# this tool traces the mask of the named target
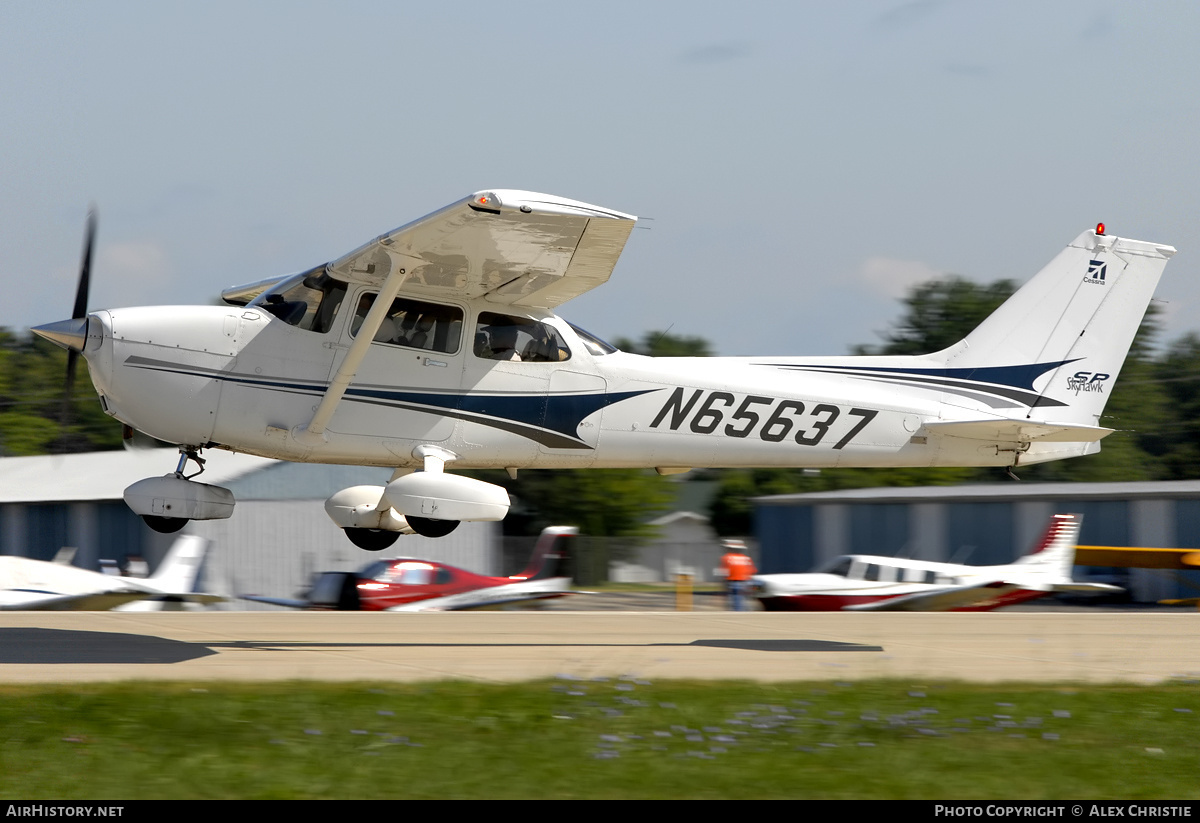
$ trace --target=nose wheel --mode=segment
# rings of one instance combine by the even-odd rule
[[[236,501],[231,491],[221,487],[196,482],[192,479],[204,472],[204,459],[200,457],[198,447],[182,446],[176,471],[160,477],[146,478],[126,488],[123,495],[125,502],[136,515],[140,516],[149,528],[159,533],[170,534],[178,532],[191,520],[209,520],[226,519],[232,515]],[[184,475],[188,460],[195,462],[199,468],[192,475]]]

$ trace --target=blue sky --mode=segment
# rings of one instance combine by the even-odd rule
[[[722,354],[839,354],[857,343],[874,343],[900,312],[897,299],[913,283],[951,271],[978,280],[1027,279],[1081,231],[1103,219],[1112,233],[1178,246],[1160,288],[1169,339],[1200,328],[1196,139],[1200,118],[1200,4],[1184,2],[746,2],[402,4],[391,2],[133,3],[0,3],[0,263],[7,286],[0,325],[21,328],[69,316],[87,206],[96,202],[101,221],[91,306],[211,302],[223,287],[309,268],[473,191],[496,186],[549,192],[652,218],[639,223],[609,284],[562,307],[562,315],[604,337],[637,336],[651,328],[708,337]]]

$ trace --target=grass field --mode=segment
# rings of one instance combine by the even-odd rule
[[[128,683],[61,687],[0,687],[0,797],[7,799],[278,798],[651,798],[1200,799],[1200,683],[1177,683],[1156,687],[984,686],[886,681],[828,684],[650,682],[630,678],[585,681],[562,679],[513,686],[454,682],[421,685],[288,683],[261,685]]]

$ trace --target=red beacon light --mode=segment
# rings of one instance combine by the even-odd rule
[[[1102,221],[1096,225],[1095,234],[1098,236],[1105,236],[1105,225]]]

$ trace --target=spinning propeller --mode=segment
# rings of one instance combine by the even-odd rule
[[[70,406],[78,358],[86,343],[88,322],[87,308],[96,226],[95,209],[89,211],[85,232],[84,244],[72,319],[47,324],[30,329],[36,334],[68,350],[67,370],[60,416],[60,426],[62,433],[58,439],[56,451],[66,450],[66,431],[69,420]]]
[[[60,435],[53,449],[57,451],[69,450],[67,446],[67,429],[70,419],[70,408],[78,360],[87,343],[88,331],[88,304],[91,271],[97,222],[95,208],[88,211],[81,264],[73,310],[71,319],[55,322],[32,328],[32,332],[68,350],[67,369],[60,418]],[[164,444],[126,424],[122,424],[122,441],[127,449],[153,448]]]

